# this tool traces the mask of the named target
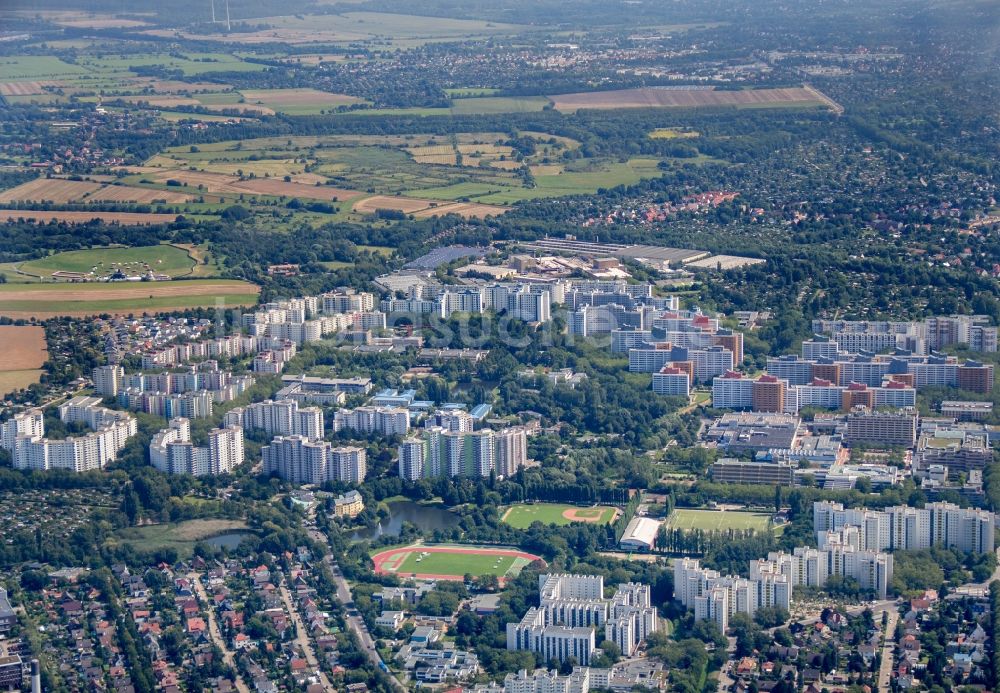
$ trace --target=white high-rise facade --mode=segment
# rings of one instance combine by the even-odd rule
[[[525,429],[520,427],[512,427],[499,431],[495,434],[496,448],[496,476],[505,478],[516,474],[519,469],[523,467],[527,460],[527,437]]]
[[[175,418],[170,421],[167,429],[163,429],[152,438],[149,447],[149,456],[152,466],[165,473],[176,474],[189,474],[197,476],[217,475],[230,473],[245,461],[243,430],[235,425],[212,430],[208,434],[207,446],[197,447],[191,442],[190,421],[184,418]]]
[[[724,576],[716,571],[702,568],[696,559],[683,558],[674,561],[674,589],[675,599],[694,612],[696,620],[711,620],[717,623],[723,632],[728,628],[729,618],[736,613],[745,613],[752,617],[759,608],[778,607],[788,610],[792,599],[793,582],[775,566],[760,566],[756,573],[751,573],[750,579],[730,575]]]
[[[103,396],[117,396],[123,384],[125,374],[124,369],[119,365],[113,364],[109,365],[99,366],[93,369],[92,374],[92,379],[94,383],[95,392]]]
[[[313,440],[301,435],[276,436],[269,445],[262,448],[263,465],[265,474],[275,473],[281,478],[296,484],[322,484],[328,481],[339,481],[347,483],[362,483],[367,472],[365,449],[355,447],[339,447],[334,449],[329,441]]]
[[[59,418],[66,423],[82,422],[92,430],[88,433],[59,440],[44,438],[44,420],[40,411],[26,412],[15,417],[3,425],[3,441],[5,449],[11,450],[14,468],[36,470],[59,469],[81,472],[103,469],[106,464],[116,459],[118,453],[137,432],[137,421],[131,414],[102,407],[100,398],[79,396],[59,405]]]
[[[341,409],[336,412],[333,427],[335,432],[347,429],[369,434],[376,433],[388,436],[395,435],[406,435],[410,429],[410,419],[409,412],[406,408],[398,407],[384,407],[362,406],[354,409]]]
[[[825,501],[814,502],[814,528],[821,546],[827,533],[849,526],[858,527],[860,532],[860,549],[875,551],[923,549],[938,545],[969,552],[988,553],[995,549],[995,515],[988,511],[975,508],[963,508],[947,502],[929,503],[923,508],[913,508],[905,506],[893,506],[880,511],[844,508],[841,504]]]
[[[519,623],[507,623],[507,650],[530,650],[540,655],[543,660],[575,658],[578,663],[587,667],[599,641],[610,640],[618,644],[624,656],[632,656],[650,633],[658,629],[657,611],[651,604],[650,587],[634,583],[620,584],[612,599],[604,598],[603,576],[564,574],[539,575],[539,607],[530,608]]]
[[[288,436],[303,436],[310,439],[321,439],[324,435],[324,422],[322,410],[316,407],[300,407],[297,401],[289,399],[276,401],[267,400],[244,407],[235,408],[226,414],[224,420],[225,425],[237,425],[245,430],[260,429],[270,434]]]

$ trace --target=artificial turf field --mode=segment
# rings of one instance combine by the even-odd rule
[[[691,530],[722,531],[731,529],[742,530],[752,529],[759,531],[766,531],[770,526],[770,515],[765,513],[687,509],[675,509],[668,519],[668,525],[669,529]]]

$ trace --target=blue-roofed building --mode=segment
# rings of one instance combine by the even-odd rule
[[[492,411],[492,405],[483,403],[478,405],[471,410],[470,415],[478,421],[482,420]]]
[[[371,404],[375,406],[394,407],[409,407],[416,395],[416,390],[410,389],[400,392],[394,389],[386,389],[377,393],[371,400]]]

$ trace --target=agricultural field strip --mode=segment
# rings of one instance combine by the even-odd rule
[[[551,96],[557,110],[570,111],[581,109],[666,108],[691,108],[721,106],[777,105],[795,103],[813,103],[829,105],[815,89],[802,87],[767,89],[724,90],[705,89],[668,89],[649,87],[645,88],[592,92],[583,92]]]
[[[176,192],[117,185],[105,185],[100,183],[53,178],[38,178],[0,193],[0,204],[8,204],[14,202],[49,202],[55,204],[61,204],[83,202],[118,202],[151,203],[161,201],[165,203],[183,203],[193,199],[190,195]]]

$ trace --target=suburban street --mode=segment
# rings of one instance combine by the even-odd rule
[[[329,552],[329,544],[325,535],[317,530],[310,530],[310,534],[313,539],[326,545],[328,550],[325,560],[330,570],[336,586],[338,600],[346,609],[345,619],[349,627],[356,635],[368,659],[387,675],[398,690],[406,691],[406,687],[390,672],[386,671],[385,665],[363,620],[353,608],[353,600],[348,583],[341,572],[339,566],[333,561],[332,556]]]
[[[228,648],[218,626],[212,604],[204,587],[201,582],[197,573],[191,573],[186,576],[193,584],[198,598],[205,606],[208,617],[209,634],[214,643],[223,653],[223,660],[227,666],[231,667],[235,673],[235,686],[239,693],[250,693],[250,689],[243,680],[236,665],[234,652]]]
[[[894,666],[895,640],[894,633],[899,616],[897,608],[887,608],[888,620],[883,634],[884,638],[878,681],[878,687],[879,693],[887,693],[890,689],[890,682]],[[879,615],[876,623],[880,623],[881,615]]]
[[[286,609],[289,613],[296,628],[296,643],[303,654],[310,667],[315,669],[322,685],[327,690],[333,690],[333,686],[322,669],[312,647],[309,637],[309,632],[301,618],[298,610],[292,600],[285,581],[283,578],[279,586],[279,590]]]

